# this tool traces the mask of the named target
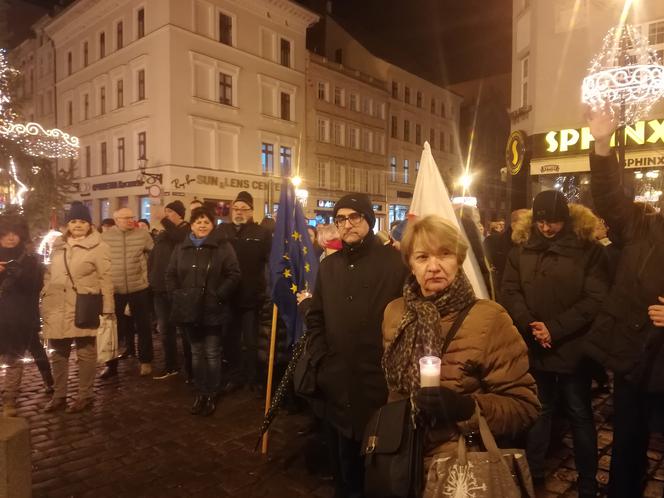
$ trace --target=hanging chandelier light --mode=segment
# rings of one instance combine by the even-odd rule
[[[664,68],[655,50],[651,48],[646,37],[642,36],[640,28],[627,24],[622,24],[609,30],[604,39],[602,49],[592,61],[588,76],[584,78],[582,86],[582,101],[590,106],[595,111],[609,108],[617,120],[618,124],[622,126],[635,122],[648,113],[651,108],[664,94]]]

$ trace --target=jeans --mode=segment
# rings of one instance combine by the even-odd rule
[[[621,376],[616,375],[614,379],[614,394],[613,398],[614,410],[614,427],[612,456],[610,470],[608,497],[613,498],[636,497],[642,496],[647,469],[647,453],[650,435],[655,415],[661,419],[663,412],[664,396],[660,394],[651,394],[643,391],[636,386],[628,382]]]
[[[364,495],[364,460],[360,453],[361,446],[360,442],[346,437],[326,421],[326,430],[328,446],[330,450],[330,457],[332,461],[332,467],[335,484],[335,498],[362,498]]]
[[[257,374],[257,347],[259,323],[259,314],[260,308],[242,309],[234,308],[230,325],[224,333],[224,356],[229,365],[229,380],[240,385],[247,383],[252,384],[260,383]]]
[[[220,349],[221,345],[219,328],[215,327],[207,327],[200,329],[192,327],[184,328],[191,347],[193,375],[194,379],[194,384],[199,393],[203,395],[215,395],[219,392],[221,380],[221,353]]]
[[[118,338],[124,341],[128,352],[134,350],[134,330],[138,333],[138,356],[140,363],[151,363],[153,358],[153,348],[151,332],[152,331],[151,314],[152,303],[149,288],[132,293],[126,294],[115,294],[115,311],[118,323]],[[132,316],[126,316],[124,312],[128,304]]]
[[[163,292],[156,292],[153,296],[154,309],[157,321],[158,330],[161,337],[163,347],[165,362],[165,370],[170,372],[178,370],[177,351],[177,336],[179,335],[176,327],[170,319],[171,307],[171,302],[167,293]],[[188,341],[185,337],[181,335],[182,347],[186,374],[191,374],[191,352]]]
[[[51,357],[53,375],[54,377],[54,398],[66,398],[67,394],[67,386],[69,374],[69,358],[71,351],[71,343],[75,342],[77,352],[76,354],[79,371],[79,378],[78,382],[79,392],[79,399],[87,399],[93,397],[93,386],[95,377],[97,360],[97,354],[96,337],[75,337],[77,338],[54,339],[50,339],[50,344],[54,351]]]
[[[544,460],[550,444],[552,420],[558,395],[562,397],[572,430],[575,462],[578,475],[578,494],[594,494],[597,490],[597,436],[591,406],[591,379],[589,375],[579,373],[569,374],[536,371],[532,372],[538,388],[538,396],[542,406],[541,414],[529,432],[527,438],[527,456],[533,477],[544,477]]]

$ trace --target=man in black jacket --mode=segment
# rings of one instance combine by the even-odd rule
[[[165,364],[164,371],[152,377],[158,380],[166,379],[178,373],[176,328],[170,319],[171,309],[171,303],[167,290],[165,276],[174,247],[185,239],[190,231],[190,225],[184,220],[185,208],[181,201],[177,200],[166,205],[164,209],[164,218],[160,221],[165,230],[156,237],[154,249],[150,254],[148,262],[148,278],[153,294],[154,309],[157,320],[157,326],[161,337],[164,353]],[[186,338],[182,337],[185,364],[185,372],[188,378],[191,374],[191,352]]]
[[[257,389],[261,382],[257,375],[257,345],[259,325],[259,313],[264,302],[267,287],[266,278],[266,266],[269,260],[271,245],[271,234],[253,221],[253,198],[249,192],[241,191],[232,204],[232,223],[221,224],[218,229],[221,236],[227,239],[235,250],[240,265],[241,279],[239,287],[233,296],[231,303],[232,320],[223,337],[224,360],[229,363],[228,381],[223,390],[228,392],[248,384],[250,389]]]
[[[373,412],[386,403],[387,389],[381,365],[382,349],[381,325],[385,306],[400,295],[408,272],[401,259],[400,253],[389,246],[383,246],[372,232],[375,219],[370,198],[364,194],[349,194],[339,199],[334,208],[335,222],[343,242],[343,249],[325,258],[319,268],[316,286],[307,320],[314,362],[318,365],[316,381],[325,405],[324,417],[333,429],[330,443],[337,459],[338,472],[335,476],[337,496],[350,497],[362,497],[363,481],[363,464],[360,454],[360,443],[365,426]]]
[[[610,139],[615,129],[615,121],[608,114],[597,112],[589,115],[590,131],[595,139],[594,152],[590,154],[591,187],[596,210],[606,221],[620,242],[621,250],[614,282],[607,300],[590,333],[588,351],[593,358],[614,371],[614,432],[608,496],[612,498],[636,497],[642,496],[648,461],[647,454],[650,432],[662,430],[661,424],[664,419],[664,272],[661,265],[664,260],[664,216],[649,211],[625,195],[621,184],[622,171],[610,146]],[[652,426],[657,419],[660,426]]]

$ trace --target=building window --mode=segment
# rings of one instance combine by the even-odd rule
[[[421,91],[417,91],[416,96],[416,105],[418,108],[422,108],[422,95]]]
[[[403,166],[403,182],[406,184],[410,183],[409,182],[409,161],[408,159],[404,159]]]
[[[435,147],[435,132],[434,128],[431,128],[430,131],[429,140],[429,144],[432,149]]]
[[[144,100],[145,98],[145,71],[146,70],[142,69],[138,71],[138,100]]]
[[[346,171],[347,171],[347,177],[346,186],[349,191],[355,191],[356,189],[356,168],[352,167],[348,167]]]
[[[324,142],[329,142],[329,121],[325,119],[318,119],[318,140]]]
[[[408,120],[404,120],[404,125],[403,136],[404,141],[409,141],[410,139],[410,124]]]
[[[318,165],[318,186],[321,188],[326,188],[326,184],[327,184],[326,180],[327,172],[327,163],[319,160]]]
[[[521,107],[524,107],[528,105],[528,83],[529,63],[529,59],[526,55],[521,61]]]
[[[328,83],[324,82],[319,82],[318,85],[318,99],[321,100],[328,101],[329,103],[329,95],[328,90],[329,88]]]
[[[415,137],[415,141],[417,145],[421,145],[422,143],[421,130],[421,126],[420,124],[416,124]]]
[[[106,142],[102,142],[101,145],[100,154],[101,174],[103,175],[107,174],[107,146]]]
[[[335,87],[334,94],[334,104],[342,107],[345,107],[345,98],[344,91],[343,89],[339,87]]]
[[[92,167],[91,152],[91,146],[86,146],[85,149],[85,177],[87,178],[91,176]]]
[[[219,41],[224,44],[232,46],[232,38],[233,22],[232,17],[223,13],[219,13]]]
[[[285,120],[290,121],[291,117],[291,112],[290,105],[291,99],[289,94],[285,92],[281,92],[280,96],[281,114],[281,119]]]
[[[116,49],[119,50],[123,48],[123,22],[121,21],[117,23],[116,28]]]
[[[331,169],[330,175],[331,177],[331,188],[336,189],[341,188],[341,166],[338,164],[333,164],[330,169]]]
[[[221,72],[219,74],[219,99],[220,103],[231,106],[232,104],[232,93],[233,87],[232,80],[232,76]]]
[[[280,41],[280,63],[282,66],[289,67],[291,66],[291,45],[290,41],[282,38]]]
[[[369,130],[364,130],[363,133],[363,147],[365,151],[369,152],[373,152],[374,148],[373,143],[373,133]]]
[[[280,165],[281,175],[289,175],[291,171],[292,157],[292,151],[291,147],[287,147],[281,146],[280,149]]]
[[[390,159],[390,179],[392,182],[396,182],[397,172],[397,161],[396,156],[392,156]]]
[[[345,131],[345,127],[343,124],[339,123],[334,123],[333,127],[334,129],[334,142],[336,145],[343,146],[345,142],[344,138]]]
[[[392,97],[396,99],[398,98],[398,83],[394,81],[392,83]]]
[[[123,107],[124,103],[124,101],[123,80],[121,79],[117,81],[117,107],[119,108]]]
[[[410,90],[408,86],[406,86],[404,92],[404,101],[406,104],[410,104]]]
[[[445,109],[445,103],[443,102],[441,102],[440,109],[440,113],[441,117],[445,118],[446,114]]]
[[[83,45],[83,63],[84,67],[87,67],[89,62],[89,46],[87,40]]]
[[[100,90],[100,114],[103,114],[102,115],[106,113],[106,96],[105,87],[101,87]]]
[[[392,116],[391,119],[391,137],[394,138],[398,138],[398,123],[397,116]]]
[[[106,32],[102,32],[99,36],[99,56],[100,58],[104,58],[106,54],[105,33]]]
[[[350,107],[352,111],[358,112],[359,110],[359,98],[357,94],[350,94]]]
[[[367,116],[371,115],[372,101],[372,100],[366,97],[362,99],[362,112]]]
[[[73,55],[71,51],[67,53],[67,74],[70,75],[72,74],[73,70]]]
[[[357,128],[353,127],[349,128],[349,146],[354,149],[359,150],[360,148],[360,130]]]
[[[664,21],[659,21],[648,24],[648,38],[650,45],[655,45],[664,44]]]
[[[145,36],[145,13],[144,8],[142,8],[137,11],[137,38],[141,38]]]
[[[119,173],[125,171],[125,138],[118,138],[117,143],[118,170]]]
[[[84,97],[84,114],[83,119],[85,120],[89,119],[89,94],[85,94]]]
[[[431,114],[435,114],[436,110],[436,103],[435,98],[432,98],[431,101]]]
[[[262,172],[264,175],[273,174],[274,170],[274,145],[269,143],[262,143],[261,149],[262,167]]]
[[[146,136],[146,132],[141,132],[139,133],[138,134],[138,159],[147,159],[147,151]]]
[[[73,123],[73,103],[74,102],[70,101],[67,104],[67,124],[71,126]]]

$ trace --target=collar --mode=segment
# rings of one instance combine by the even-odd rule
[[[369,251],[371,247],[377,245],[381,245],[379,240],[376,237],[374,233],[370,230],[366,237],[356,244],[352,245],[342,242],[343,247],[342,250],[345,255],[350,258],[358,257],[364,254]]]

